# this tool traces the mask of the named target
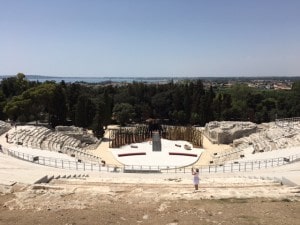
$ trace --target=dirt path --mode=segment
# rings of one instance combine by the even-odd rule
[[[200,224],[225,224],[241,225],[256,224],[293,225],[300,224],[300,214],[299,189],[291,189],[277,185],[264,187],[259,186],[239,187],[206,187],[196,193],[182,184],[169,184],[165,185],[153,184],[122,184],[102,182],[85,184],[79,181],[57,181],[46,185],[20,186],[14,189],[14,193],[0,195],[0,225],[22,224],[67,225],[121,224],[127,225],[140,224],[185,225]],[[241,194],[236,198],[230,198],[238,193],[246,193],[248,192],[260,196],[270,196],[261,198],[246,198]],[[223,198],[219,193],[226,193]],[[266,194],[273,191],[275,195]]]
[[[100,198],[94,206],[83,209],[45,209],[37,211],[33,209],[21,210],[10,210],[3,206],[7,200],[12,199],[12,195],[7,196],[0,196],[0,225],[7,225],[16,224],[25,225],[32,224],[51,225],[55,224],[60,225],[73,225],[120,224],[124,225],[143,224],[187,225],[198,224],[230,224],[243,225],[254,224],[293,225],[300,224],[300,202],[291,202],[283,200],[277,201],[266,199],[234,199],[212,200],[183,200],[144,202],[142,197],[139,201],[128,201],[124,199],[112,200],[108,197],[104,200]],[[76,196],[66,196],[64,198],[66,202]]]

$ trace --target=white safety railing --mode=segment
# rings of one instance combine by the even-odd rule
[[[140,165],[125,165],[121,167],[119,166],[106,164],[102,161],[103,162],[83,162],[79,160],[73,161],[56,158],[37,156],[16,151],[8,149],[4,149],[7,154],[13,157],[30,162],[41,165],[63,169],[75,170],[84,171],[93,171],[120,172],[129,172],[152,173],[156,173],[160,172],[165,173],[191,173],[191,166],[184,167],[170,166],[162,166]],[[281,166],[292,163],[296,161],[300,161],[300,154],[268,159],[251,161],[226,163],[222,165],[212,165],[198,166],[200,173],[224,173],[243,172],[247,172],[262,169]]]

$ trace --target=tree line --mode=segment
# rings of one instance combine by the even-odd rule
[[[223,89],[219,88],[205,88],[201,80],[187,80],[182,82],[163,84],[148,84],[137,82],[119,85],[99,85],[93,84],[71,83],[49,81],[42,83],[27,80],[24,74],[20,73],[15,76],[2,79],[0,86],[0,119],[22,122],[35,121],[44,121],[53,127],[60,125],[72,125],[92,129],[99,138],[103,135],[103,128],[112,123],[124,125],[128,123],[142,123],[151,118],[162,120],[164,124],[181,125],[193,125],[204,126],[207,122],[215,120],[226,120],[249,121],[259,123],[272,121],[277,118],[300,116],[300,82],[296,81],[293,85],[292,90],[261,90],[249,87],[244,84],[237,84],[230,88]]]

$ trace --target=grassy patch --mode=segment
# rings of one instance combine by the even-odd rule
[[[223,198],[218,200],[221,202],[228,203],[248,203],[248,199],[246,198]]]
[[[282,198],[284,199],[273,199],[269,202],[293,202],[295,201],[287,198]]]
[[[245,215],[241,215],[237,217],[245,221],[250,222],[253,224],[257,224],[257,220],[258,222],[259,218],[253,216]]]
[[[284,202],[292,202],[292,200],[290,199],[285,198],[280,201]]]

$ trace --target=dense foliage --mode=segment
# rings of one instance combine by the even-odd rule
[[[231,88],[223,89],[204,88],[202,80],[179,82],[181,83],[155,84],[134,83],[114,86],[110,85],[91,85],[75,83],[66,84],[63,80],[60,84],[50,81],[45,83],[31,82],[26,79],[25,75],[20,73],[13,77],[2,79],[0,87],[0,120],[8,119],[19,122],[36,121],[43,121],[48,123],[52,126],[70,124],[77,126],[93,129],[97,136],[103,136],[103,127],[113,122],[121,124],[143,122],[150,118],[161,119],[166,123],[180,125],[198,125],[202,126],[206,123],[213,120],[245,120],[257,123],[273,121],[276,117],[300,117],[300,82],[295,82],[291,91],[265,90],[254,89],[242,84],[235,85]]]

